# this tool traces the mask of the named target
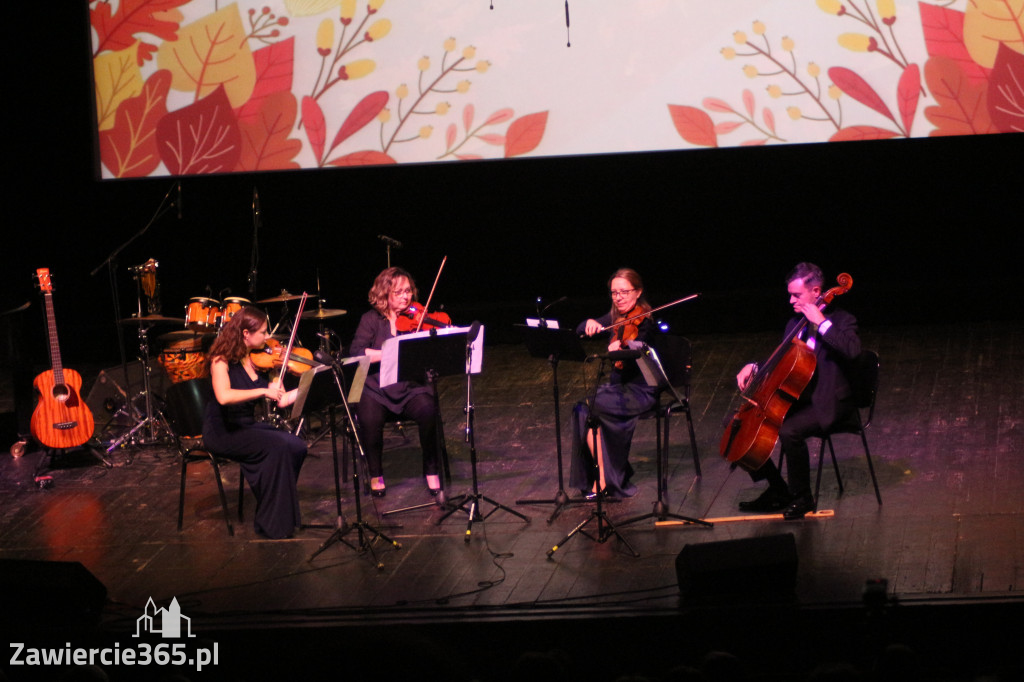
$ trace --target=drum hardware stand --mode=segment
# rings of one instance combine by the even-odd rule
[[[597,393],[588,403],[586,422],[594,446],[590,447],[593,463],[592,469],[593,473],[596,505],[587,518],[568,533],[563,539],[546,552],[548,559],[552,558],[555,552],[577,534],[581,534],[594,541],[602,544],[612,537],[617,537],[626,547],[635,558],[640,556],[617,530],[602,507],[605,493],[601,485],[601,469],[600,458],[603,454],[603,448],[598,452],[600,435],[598,422],[594,415],[593,410]],[[591,535],[585,528],[590,522],[597,520],[597,535]],[[598,375],[597,384],[599,386],[608,357],[603,357]]]
[[[334,407],[329,407],[333,455],[335,484],[338,516],[335,530],[310,557],[310,562],[335,542],[340,542],[360,553],[367,552],[378,570],[384,567],[373,548],[373,543],[379,538],[389,543],[396,549],[401,549],[401,544],[364,521],[362,516],[361,493],[360,488],[361,484],[358,461],[365,461],[365,453],[354,424],[353,416],[342,381],[343,374],[340,366],[330,355],[322,354],[318,361],[329,360],[330,365],[347,418],[346,431],[352,445],[354,499],[356,511],[356,521],[350,524],[345,519],[341,508],[340,483],[336,439]],[[346,540],[346,536],[354,530],[357,534],[358,541],[354,544]]]
[[[459,496],[448,503],[450,508],[437,521],[438,525],[457,511],[466,512],[468,519],[464,540],[467,544],[471,541],[472,526],[475,520],[482,522],[499,510],[508,512],[528,523],[530,518],[511,508],[480,493],[477,469],[477,454],[475,444],[474,416],[475,412],[472,395],[472,365],[473,343],[479,335],[480,322],[474,322],[470,327],[466,337],[465,351],[466,355],[465,373],[466,377],[466,405],[464,409],[466,416],[466,439],[470,447],[470,453],[472,484],[472,493]],[[481,514],[480,505],[485,501],[494,507],[486,514]]]
[[[586,499],[571,499],[564,488],[560,409],[560,395],[557,372],[560,359],[583,361],[586,355],[574,330],[548,326],[544,319],[540,318],[537,322],[537,326],[519,325],[525,336],[527,348],[534,357],[546,357],[552,369],[552,383],[554,403],[558,489],[552,499],[524,499],[516,500],[516,504],[554,504],[555,508],[546,523],[551,524],[566,505],[586,503]]]
[[[142,364],[143,386],[142,392],[145,402],[144,417],[127,432],[112,442],[107,448],[108,454],[126,443],[137,445],[153,444],[159,441],[158,429],[162,429],[163,433],[167,435],[173,433],[162,411],[155,407],[152,400],[152,392],[150,376],[151,370],[149,359],[148,327],[143,324],[139,324],[139,351]],[[130,454],[127,463],[132,464],[135,455]],[[135,435],[145,429],[140,438]],[[134,406],[134,398],[128,401]]]

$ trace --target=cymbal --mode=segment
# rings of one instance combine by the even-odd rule
[[[304,312],[301,316],[302,319],[325,319],[340,316],[347,314],[347,310],[339,309],[319,308],[312,311]]]
[[[148,315],[150,316],[123,318],[125,319],[118,320],[118,324],[126,325],[135,324],[139,325],[167,323],[168,324],[185,324],[184,318],[175,318],[158,315]]]
[[[164,342],[171,342],[211,336],[215,336],[216,332],[200,332],[187,329],[165,333],[159,336],[157,340]]]
[[[301,299],[301,295],[290,294],[288,291],[283,289],[278,296],[257,301],[258,304],[273,303],[278,303]]]

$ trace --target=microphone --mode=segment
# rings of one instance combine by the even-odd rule
[[[554,306],[568,300],[568,296],[563,296],[549,303],[540,311],[539,316],[542,317],[545,312]]]
[[[255,186],[253,189],[253,199],[252,208],[254,215],[259,215],[260,211],[260,206],[259,202],[258,191]]]
[[[397,249],[402,247],[402,242],[401,242],[386,235],[380,234],[376,237],[381,240],[390,246]]]
[[[177,219],[180,220],[182,219],[182,184],[180,180],[177,183],[177,196],[176,200],[177,212]]]

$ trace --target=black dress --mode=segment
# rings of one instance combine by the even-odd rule
[[[256,532],[273,539],[292,537],[295,527],[300,526],[300,513],[297,488],[297,478],[307,452],[306,443],[300,438],[255,420],[255,406],[259,401],[222,405],[214,399],[207,404],[204,419],[203,433],[204,445],[217,454],[239,462],[244,477],[257,500],[254,525]],[[241,364],[234,363],[228,367],[231,388],[242,390],[265,388],[270,384],[266,374],[258,373],[256,381],[252,379]]]
[[[585,401],[576,404],[573,414],[573,439],[569,485],[588,493],[594,484],[593,458],[587,443],[587,418],[590,413],[600,426],[602,442],[605,493],[612,497],[629,497],[636,493],[637,488],[631,481],[633,470],[628,460],[632,438],[639,415],[651,409],[656,402],[654,389],[646,383],[634,359],[625,359],[621,369],[612,368],[608,382],[598,385],[591,409]],[[637,342],[649,343],[657,327],[646,317],[638,326]],[[612,322],[610,313],[596,320],[604,327]],[[585,322],[579,325],[577,332],[583,334]]]
[[[384,388],[380,387],[380,365],[376,362],[365,381],[363,392],[357,407],[357,413],[361,441],[366,454],[369,476],[382,477],[383,428],[390,415],[392,419],[410,419],[416,421],[423,455],[423,475],[438,475],[438,439],[437,416],[432,387],[418,382],[397,382]],[[363,355],[367,349],[380,350],[386,340],[393,337],[389,319],[375,310],[369,310],[361,318],[349,350],[351,356]]]

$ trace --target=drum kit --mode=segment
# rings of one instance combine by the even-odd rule
[[[161,349],[155,358],[171,383],[180,383],[209,376],[207,354],[217,335],[227,322],[244,307],[254,305],[250,299],[232,296],[220,300],[209,297],[191,297],[186,305],[184,318],[168,317],[160,314],[159,285],[156,274],[159,263],[151,258],[144,264],[130,268],[137,285],[137,314],[117,321],[119,326],[133,326],[137,328],[139,358],[142,363],[143,386],[141,393],[128,403],[133,407],[135,424],[108,446],[107,453],[128,443],[145,444],[158,442],[163,435],[171,435],[171,430],[159,409],[154,409],[152,391],[149,332],[155,327],[181,325],[183,329],[166,332],[157,337]],[[301,320],[319,320],[321,344],[328,337],[324,320],[345,315],[347,310],[324,308],[321,302],[316,309],[302,313]],[[302,298],[283,289],[279,295],[256,301],[256,305],[284,304]],[[281,321],[271,331],[274,335],[284,326],[283,332],[290,333],[291,321],[286,309]],[[145,406],[134,407],[142,397]]]

